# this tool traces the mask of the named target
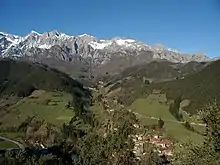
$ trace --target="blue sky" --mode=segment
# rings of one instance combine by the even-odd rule
[[[41,33],[55,29],[62,32],[73,35],[87,33],[95,36],[99,38],[109,38],[117,36],[128,37],[134,38],[150,44],[156,43],[160,43],[168,47],[189,53],[200,51],[204,52],[210,56],[220,56],[220,0],[1,0],[0,15],[0,31],[3,31],[19,35],[24,35],[33,30],[37,31]]]

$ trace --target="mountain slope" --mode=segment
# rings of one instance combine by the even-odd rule
[[[0,71],[1,69],[0,76],[0,94],[9,96],[14,95],[20,96],[22,97],[27,96],[33,91],[37,89],[49,90],[50,91],[56,90],[63,91],[73,94],[76,93],[80,95],[81,96],[90,97],[86,95],[88,95],[88,91],[83,88],[83,85],[67,76],[67,75],[54,69],[51,69],[47,67],[40,64],[35,63],[35,64],[22,61],[16,61],[8,59],[5,59],[0,61]]]
[[[166,93],[168,98],[175,99],[180,96],[182,97],[182,100],[186,99],[190,99],[190,103],[187,107],[183,108],[190,113],[195,113],[201,108],[207,104],[214,101],[216,99],[217,102],[220,103],[220,60],[219,60],[211,63],[202,70],[200,72],[190,75],[187,76],[183,79],[166,82],[156,83],[152,83],[150,86],[151,89],[159,89]]]
[[[135,81],[139,78],[141,79],[140,83],[142,83],[142,79],[146,79],[152,82],[168,81],[183,78],[187,75],[192,74],[201,70],[209,63],[207,62],[200,63],[198,62],[190,62],[185,64],[177,63],[173,63],[166,60],[158,60],[156,61],[152,61],[148,63],[141,64],[128,67],[117,74],[115,75],[107,75],[103,77],[103,81],[109,84],[113,84],[120,80],[127,79],[134,82]],[[126,81],[121,84],[126,86]]]

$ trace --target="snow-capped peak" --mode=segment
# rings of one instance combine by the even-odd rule
[[[6,34],[7,33],[1,32],[0,33],[0,34],[5,36]]]
[[[77,36],[80,37],[89,36],[91,36],[85,33]]]
[[[20,36],[9,34],[4,32],[0,32],[1,36],[3,37],[9,42],[13,44],[15,44],[19,42],[21,38]]]
[[[81,38],[86,40],[87,41],[93,41],[97,40],[96,37],[93,36],[88,34],[80,34],[82,35],[77,35],[76,38]]]
[[[34,34],[41,35],[41,34],[33,30],[31,30],[31,33]]]
[[[13,35],[8,33],[2,32],[0,32],[0,35],[7,37],[14,38],[14,39],[21,38],[21,37],[17,35]]]

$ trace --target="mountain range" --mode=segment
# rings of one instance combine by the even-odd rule
[[[74,40],[76,39],[79,46],[79,53],[82,58],[96,65],[105,64],[115,58],[122,57],[127,59],[131,56],[135,57],[137,62],[143,62],[144,58],[149,59],[148,57],[143,57],[150,55],[145,53],[150,52],[152,59],[164,59],[168,60],[172,62],[185,63],[191,61],[206,61],[211,59],[206,56],[202,53],[189,54],[183,53],[173,49],[167,48],[160,44],[148,45],[140,41],[134,39],[126,38],[121,38],[117,37],[109,39],[97,39],[96,37],[86,34],[75,36],[71,36],[54,30],[50,32],[46,32],[42,34],[32,31],[25,36],[19,36],[0,32],[0,56],[5,57],[31,57],[36,58],[47,57],[53,57],[64,60],[67,60],[66,56],[66,52],[65,46],[68,46],[70,49],[70,55],[74,57]]]

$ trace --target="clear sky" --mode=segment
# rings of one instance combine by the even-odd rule
[[[191,53],[201,51],[212,57],[215,56],[220,56],[220,0],[0,0],[0,31],[6,32],[19,35],[24,35],[33,30],[40,32],[50,31],[55,29],[64,33],[73,35],[87,33],[95,36],[99,38],[124,37],[129,37],[134,38],[149,44],[160,43],[168,47],[176,49],[184,52]]]

